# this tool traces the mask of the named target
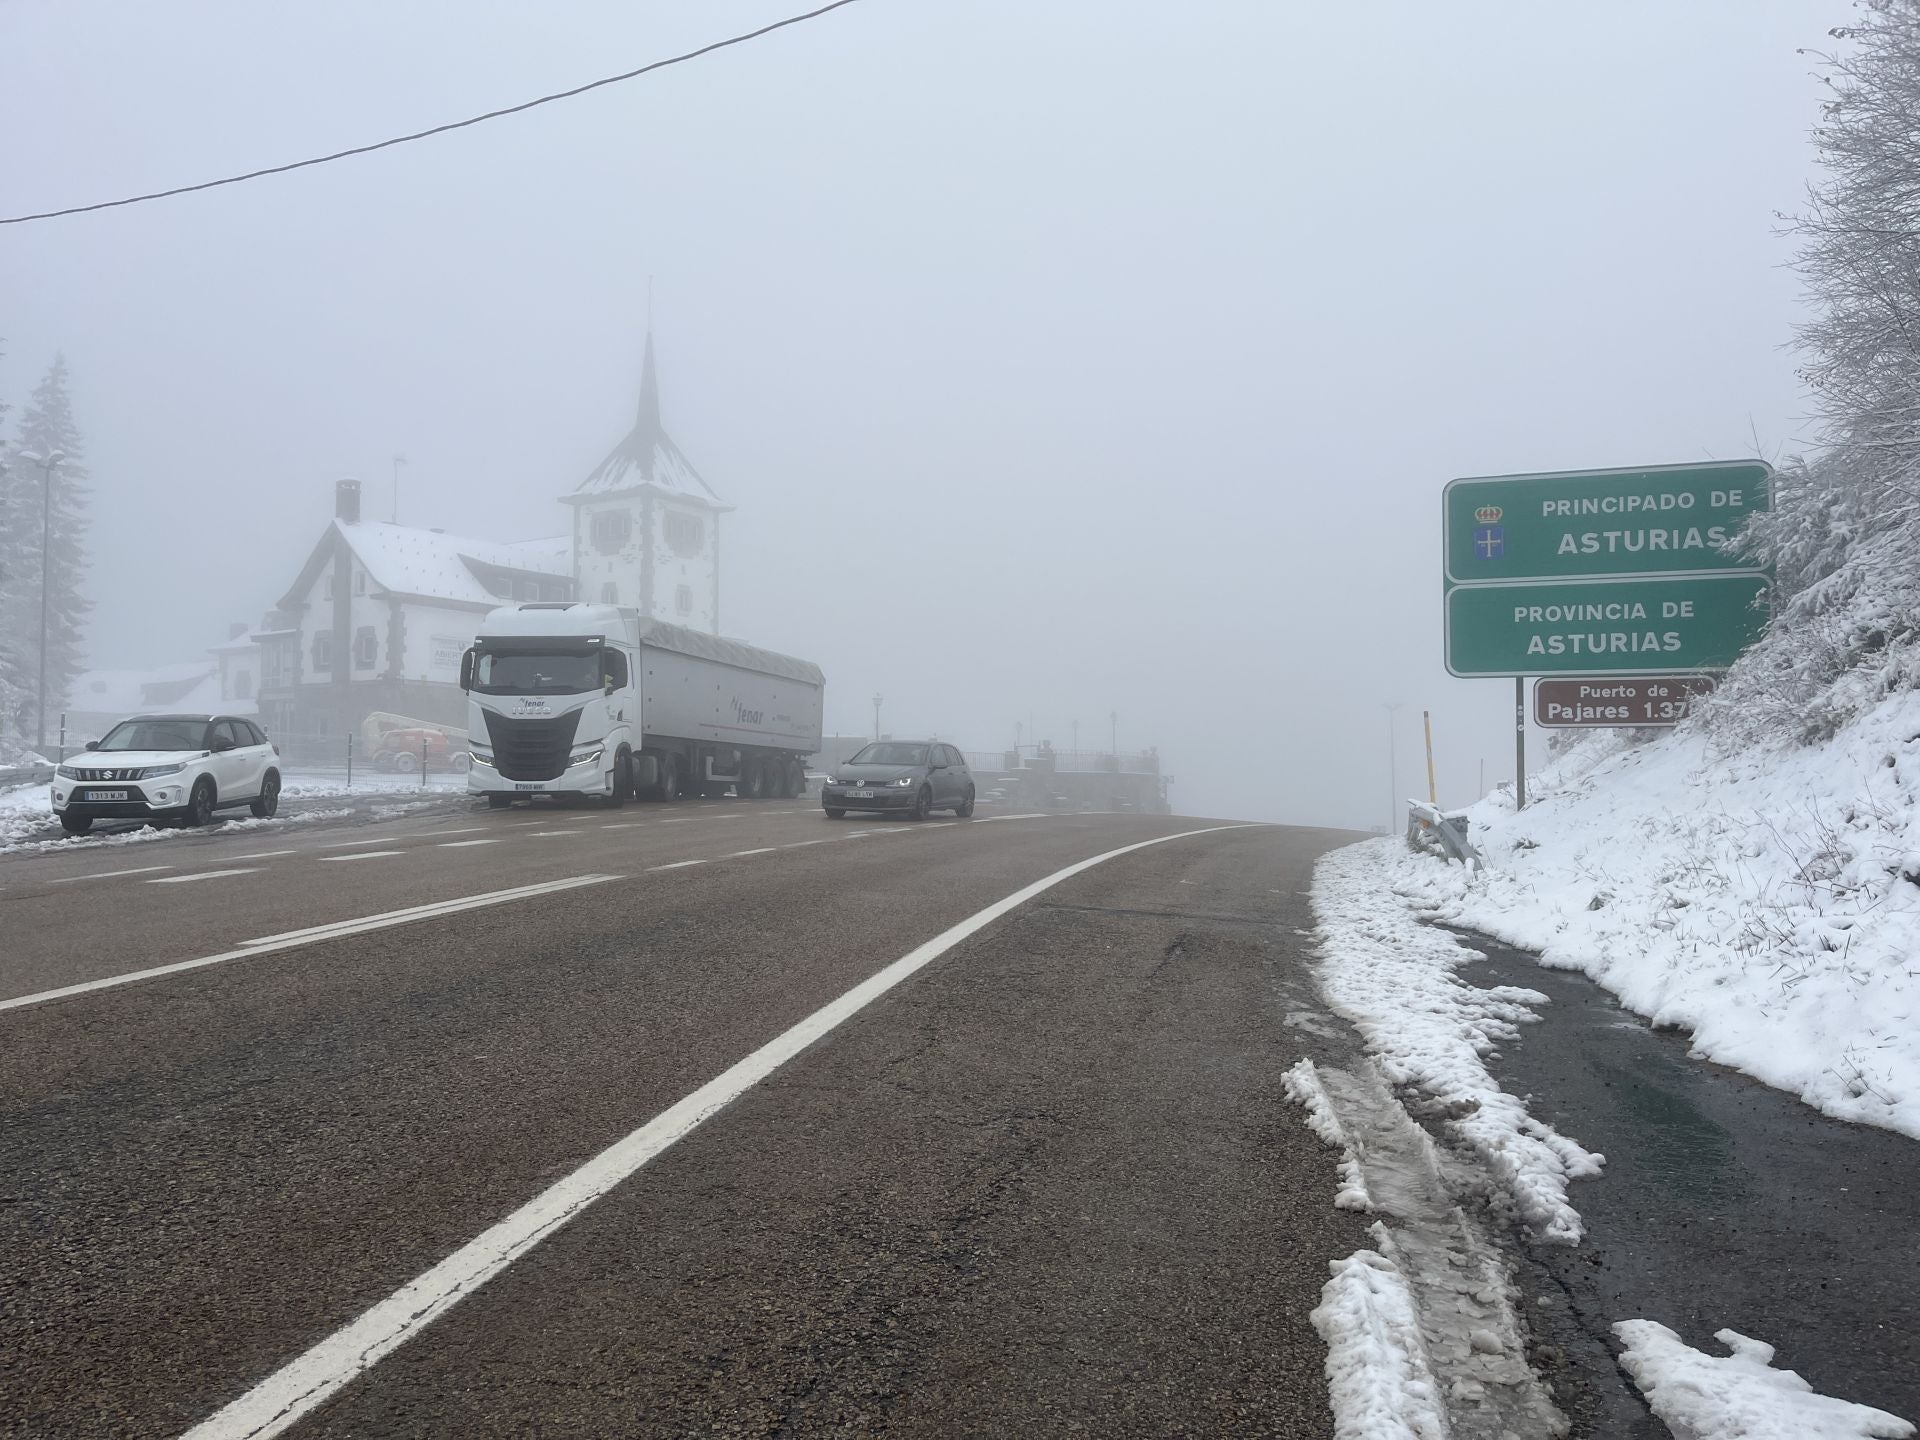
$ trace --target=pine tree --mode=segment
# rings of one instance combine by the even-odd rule
[[[44,751],[45,738],[63,706],[71,681],[81,668],[82,631],[91,605],[85,596],[89,490],[82,438],[73,417],[65,356],[58,356],[21,411],[17,429],[17,445],[4,484],[4,512],[16,573],[6,581],[0,629],[15,656],[13,686],[27,690],[23,706],[17,707],[16,727],[21,736]],[[35,714],[34,695],[38,688],[43,572],[45,576],[46,636],[46,692],[41,714]],[[62,452],[63,458],[49,473],[27,456]],[[43,557],[42,524],[49,539]]]
[[[25,530],[26,518],[18,491],[22,478],[20,471],[24,463],[11,455],[4,443],[4,425],[10,406],[0,398],[0,764],[9,761],[20,747],[20,726],[31,708],[32,656],[11,622],[23,601],[24,578],[30,558]]]

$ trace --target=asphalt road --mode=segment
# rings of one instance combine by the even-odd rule
[[[84,847],[0,863],[0,1435],[179,1435],[238,1399],[761,1047],[943,932],[1076,861],[1220,822],[1141,816],[1008,817],[928,824],[832,822],[800,804],[688,803],[661,808],[480,812]],[[1306,1320],[1332,1261],[1368,1243],[1360,1219],[1332,1209],[1334,1162],[1283,1097],[1280,1075],[1300,1057],[1350,1058],[1286,1017],[1309,1007],[1307,874],[1337,833],[1249,826],[1173,840],[1105,860],[996,917],[778,1067],[300,1418],[294,1435],[1330,1435],[1320,1343]],[[122,983],[129,971],[207,963]]]

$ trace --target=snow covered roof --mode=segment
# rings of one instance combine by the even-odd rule
[[[331,557],[334,535],[343,538],[377,589],[397,594],[491,608],[501,598],[482,581],[481,567],[535,575],[572,585],[570,542],[564,537],[504,543],[382,522],[349,522],[336,519],[313,553],[282,606],[297,606]]]
[[[204,710],[211,713],[254,714],[257,708],[252,700],[222,699],[219,667],[207,659],[142,669],[96,670],[83,672],[75,677],[68,691],[68,709],[76,715],[104,715],[116,718],[163,709]]]
[[[703,505],[719,509],[729,509],[665,431],[662,424],[652,336],[649,331],[646,342],[641,393],[634,428],[566,499],[576,503],[582,499],[626,492],[651,485],[680,494]]]

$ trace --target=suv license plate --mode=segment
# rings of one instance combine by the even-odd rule
[[[124,790],[91,790],[86,793],[86,801],[124,801],[128,799],[128,792]]]

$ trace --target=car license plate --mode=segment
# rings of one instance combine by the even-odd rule
[[[124,801],[128,799],[128,792],[124,790],[92,790],[87,792],[86,797],[87,801]]]
[[[516,791],[544,791],[547,787],[546,782],[516,782],[515,787]]]
[[[869,789],[853,789],[848,792],[850,798],[874,798],[875,792]]]

